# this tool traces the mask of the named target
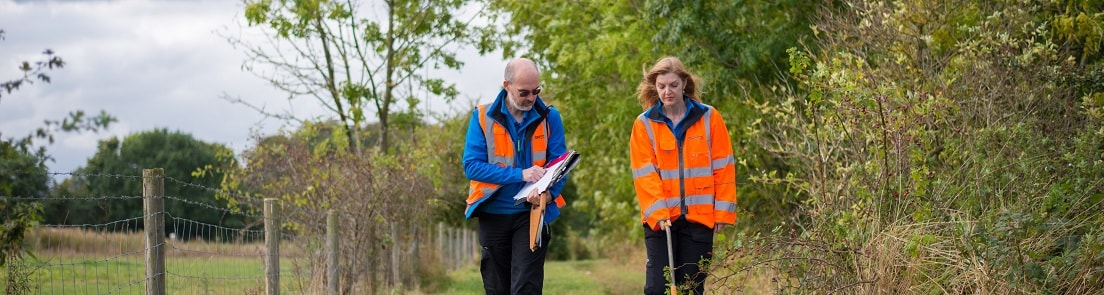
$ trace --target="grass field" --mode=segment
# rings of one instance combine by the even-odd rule
[[[139,234],[95,233],[73,230],[40,229],[31,232],[26,239],[36,257],[26,257],[25,263],[29,266],[29,294],[144,294],[145,282],[144,242]],[[170,241],[167,248],[165,281],[167,294],[264,294],[264,268],[260,252],[263,245],[224,243],[197,241]],[[625,263],[644,257],[643,249],[626,249],[616,252],[620,257],[614,259],[571,261],[547,261],[544,294],[639,294],[644,282],[643,263]],[[477,266],[472,265],[452,272],[439,284],[412,291],[380,290],[385,293],[402,294],[483,294],[482,282]],[[299,277],[294,271],[296,263],[293,259],[281,259],[281,294],[301,294],[310,277]],[[8,268],[0,268],[0,285],[7,286]],[[295,251],[281,251],[282,255],[296,256]]]
[[[144,294],[144,264],[134,259],[104,261],[100,258],[69,257],[64,259],[56,258],[50,261],[48,267],[38,268],[32,275],[32,294]],[[166,267],[169,274],[166,278],[166,288],[170,294],[263,294],[263,266],[260,260],[252,258],[219,257],[214,259],[200,258],[174,258],[166,260]],[[606,260],[587,260],[583,261],[549,261],[546,265],[545,294],[638,294],[643,285],[643,271],[627,271],[624,266],[612,265]],[[430,291],[423,294],[483,294],[482,283],[477,266],[469,266],[449,274],[449,281],[439,290]],[[299,294],[301,290],[293,277],[281,278],[282,294]],[[0,271],[0,281],[7,281],[7,270]],[[286,277],[291,274],[286,265],[282,274]]]
[[[126,257],[119,259],[106,260],[102,257],[52,257],[49,261],[28,260],[27,264],[32,265],[31,282],[31,294],[100,294],[107,293],[130,294],[144,294],[145,265],[142,257]],[[264,281],[264,273],[263,262],[256,258],[221,257],[215,258],[185,257],[187,258],[166,258],[166,290],[171,294],[236,294],[263,293]],[[282,290],[289,294],[297,294],[298,288],[289,262],[282,266],[281,277]],[[0,281],[7,282],[7,270],[0,271]]]
[[[643,270],[628,269],[624,266],[604,259],[600,260],[568,261],[547,261],[543,294],[638,294],[642,292],[644,280],[644,274]],[[470,295],[484,294],[480,274],[477,266],[472,266],[449,273],[450,284],[440,290],[428,294],[447,294]]]

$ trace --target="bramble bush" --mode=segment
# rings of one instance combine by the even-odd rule
[[[755,106],[761,118],[745,132],[785,165],[785,169],[748,171],[752,185],[786,193],[775,198],[797,200],[801,204],[784,219],[790,221],[758,231],[744,230],[721,246],[714,262],[713,288],[786,293],[1030,293],[1091,294],[1104,292],[1104,215],[1097,213],[1104,209],[1104,82],[1104,64],[1086,37],[1061,33],[1052,20],[1078,14],[1101,15],[1088,6],[1012,1],[977,2],[973,1],[855,1],[827,8],[813,26],[819,52],[789,49],[793,84],[774,88],[773,96]],[[1104,20],[1096,16],[1090,23],[1100,28]]]

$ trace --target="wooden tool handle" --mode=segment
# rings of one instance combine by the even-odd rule
[[[540,194],[538,204],[533,204],[530,213],[530,249],[534,252],[539,249],[541,244],[540,237],[544,222],[544,215],[547,205],[551,198],[547,192],[545,192]]]

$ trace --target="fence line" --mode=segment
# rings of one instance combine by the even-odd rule
[[[37,255],[20,261],[34,294],[164,294],[166,289],[170,294],[267,293],[317,293],[338,294],[340,279],[358,272],[351,269],[354,263],[337,257],[345,251],[338,242],[336,230],[350,224],[364,224],[356,214],[344,213],[331,209],[322,213],[323,221],[292,220],[269,211],[258,215],[247,203],[236,209],[163,193],[165,184],[208,192],[225,193],[220,190],[163,177],[159,191],[144,192],[148,197],[121,194],[117,196],[0,196],[0,202],[32,202],[71,209],[67,206],[108,208],[118,203],[160,200],[162,208],[135,216],[99,223],[90,222],[43,224],[29,232],[25,240],[26,249]],[[417,272],[424,262],[439,262],[435,267],[451,270],[473,265],[479,249],[472,230],[448,227],[441,223],[434,227],[411,223],[407,228],[392,220],[389,225],[390,253],[373,257],[354,257],[386,266],[383,272],[368,272],[367,286],[345,286],[345,292],[359,290],[371,292],[380,288],[375,282],[393,285],[417,285]],[[208,223],[174,210],[186,207],[244,219],[238,224]],[[114,180],[132,182],[157,178],[125,175],[65,173],[71,176],[108,178]],[[0,278],[21,274],[8,265]],[[260,227],[260,220],[273,222],[267,230]],[[289,226],[295,230],[284,232],[272,230]],[[361,241],[361,243],[378,244],[382,241]],[[308,228],[318,228],[320,232],[312,233]],[[163,208],[167,203],[174,204],[173,208]],[[273,246],[266,246],[264,241],[271,241]],[[278,266],[266,270],[266,265]]]

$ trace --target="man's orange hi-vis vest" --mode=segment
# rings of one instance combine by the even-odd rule
[[[486,114],[486,105],[478,105],[478,112],[481,118],[479,122],[487,143],[487,149],[488,163],[495,164],[501,167],[513,167],[515,162],[514,142],[506,128]],[[533,165],[544,166],[547,161],[548,129],[547,122],[542,121],[533,134],[531,139]],[[471,180],[467,204],[466,212],[471,212],[473,206],[481,200],[492,196],[502,185]],[[562,208],[567,204],[561,194],[555,197],[555,202],[558,208]]]
[[[736,217],[736,198],[735,165],[732,147],[727,135],[727,129],[719,113],[710,106],[688,101],[687,119],[692,125],[687,128],[681,147],[671,129],[666,124],[657,110],[641,114],[634,123],[630,143],[631,163],[635,189],[639,203],[642,221],[655,230],[659,230],[659,221],[666,219],[675,220],[681,216],[691,221],[713,228],[716,223],[734,224]],[[692,116],[691,108],[697,108],[696,113]]]

